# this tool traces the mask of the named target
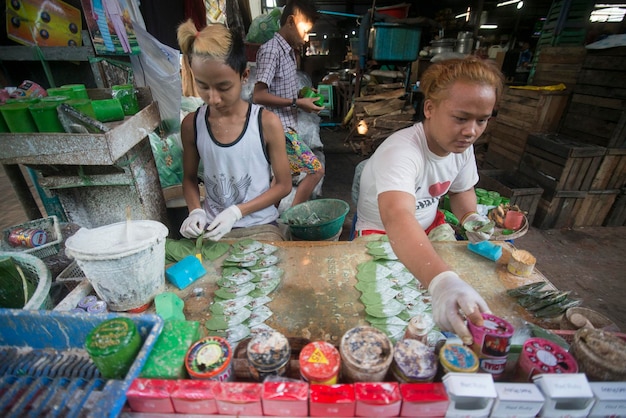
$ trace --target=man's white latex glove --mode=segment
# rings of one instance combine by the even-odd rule
[[[242,214],[239,208],[235,205],[232,205],[220,213],[219,213],[209,226],[204,236],[210,240],[217,241],[230,231],[236,221],[242,219]]]
[[[440,328],[445,331],[452,331],[461,338],[465,345],[471,345],[473,339],[462,314],[475,324],[481,326],[483,319],[481,313],[491,313],[484,299],[477,293],[475,289],[464,281],[454,271],[446,271],[435,276],[429,285],[428,289],[432,299],[433,318]]]
[[[463,221],[463,228],[465,229],[468,240],[473,243],[489,240],[492,235],[493,235],[495,227],[495,223],[491,221],[488,217],[481,215],[477,213],[472,213],[467,215]],[[483,228],[476,230],[467,226],[469,221],[471,221],[485,225]]]
[[[180,229],[180,232],[183,237],[192,239],[197,237],[204,232],[204,228],[209,222],[207,215],[203,208],[198,208],[190,212],[189,215],[183,222]]]

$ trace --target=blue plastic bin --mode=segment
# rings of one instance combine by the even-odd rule
[[[81,314],[52,311],[32,311],[8,309],[0,309],[0,416],[7,417],[41,416],[52,417],[75,417],[80,416],[117,417],[125,403],[127,389],[140,372],[163,327],[163,320],[155,315],[126,315],[134,321],[141,336],[143,344],[124,380],[108,380],[101,377],[99,372],[84,348],[84,343],[88,333],[103,321],[127,314]]]
[[[370,31],[369,42],[371,51],[372,59],[379,61],[415,61],[418,57],[420,47],[421,31],[421,27],[394,23],[374,23]]]

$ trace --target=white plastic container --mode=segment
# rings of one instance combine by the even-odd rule
[[[111,311],[126,311],[140,307],[152,301],[154,297],[162,291],[165,285],[164,265],[165,261],[165,239],[169,233],[167,227],[160,222],[148,220],[137,220],[133,221],[116,223],[92,229],[82,228],[65,242],[67,255],[74,258],[100,298],[106,301]]]

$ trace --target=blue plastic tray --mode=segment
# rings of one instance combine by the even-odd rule
[[[163,320],[156,315],[96,314],[80,314],[65,312],[0,309],[0,416],[5,417],[53,417],[104,416],[117,417],[125,403],[127,389],[140,372],[163,327]],[[134,321],[143,340],[143,345],[124,380],[107,380],[102,377],[83,346],[88,333],[101,322],[119,316],[126,316]]]

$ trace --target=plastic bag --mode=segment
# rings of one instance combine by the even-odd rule
[[[151,146],[159,176],[160,183],[162,188],[182,184],[183,174],[183,164],[182,149],[180,145],[180,141],[179,134],[173,134],[163,138],[155,133],[150,133],[149,136]]]
[[[281,15],[281,8],[274,8],[270,13],[257,16],[251,23],[246,37],[246,41],[252,43],[257,43],[261,44],[271,39],[279,29],[279,23]]]
[[[161,43],[150,34],[136,25],[135,34],[141,50],[139,55],[131,57],[135,82],[138,87],[145,86],[150,87],[153,98],[158,104],[161,118],[161,131],[166,135],[180,131],[180,114],[182,90],[182,85],[180,71],[180,55],[179,51]]]

